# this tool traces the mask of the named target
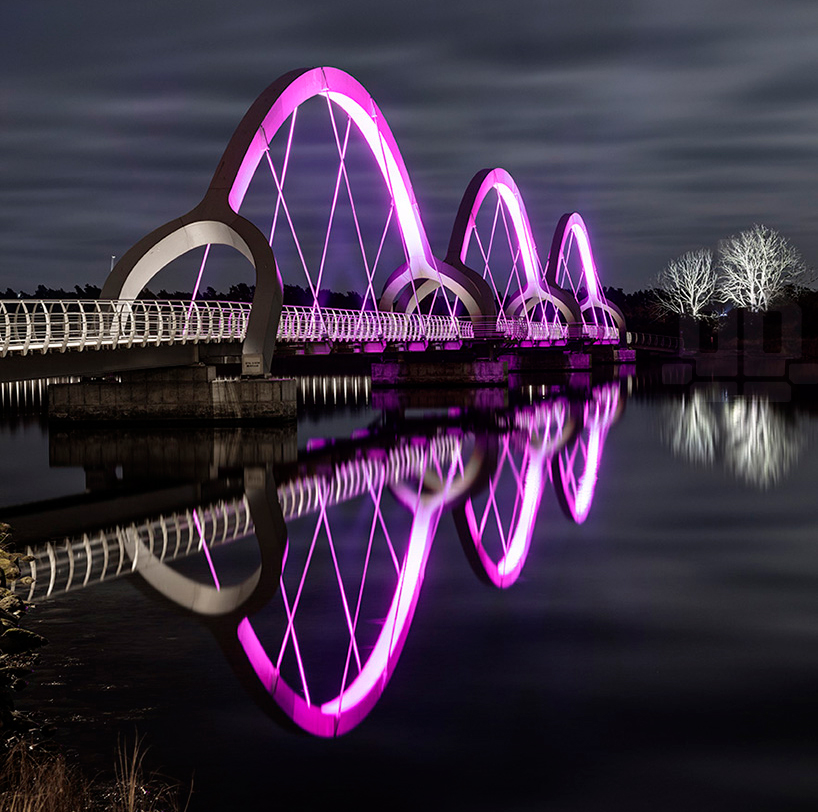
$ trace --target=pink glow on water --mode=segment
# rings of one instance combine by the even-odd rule
[[[328,737],[340,735],[355,727],[369,712],[385,688],[405,642],[423,581],[426,565],[440,514],[440,506],[431,505],[417,509],[410,535],[409,544],[390,607],[376,642],[367,659],[355,679],[333,699],[320,705],[313,704],[293,690],[280,675],[279,667],[273,663],[258,639],[248,618],[244,618],[238,625],[237,637],[260,681],[278,704],[300,727],[317,736]]]
[[[464,507],[467,524],[479,559],[488,579],[498,588],[508,588],[516,582],[524,567],[529,551],[543,495],[548,484],[547,466],[565,440],[565,410],[562,403],[555,403],[533,411],[528,422],[524,421],[517,429],[521,434],[518,439],[525,447],[522,462],[522,477],[517,479],[518,490],[512,514],[512,524],[506,540],[502,513],[509,512],[509,506],[497,498],[497,476],[489,484],[489,498],[482,521],[478,523],[471,498]],[[491,511],[495,512],[494,521],[499,531],[503,554],[496,563],[483,545],[483,536]],[[514,467],[507,455],[511,449],[507,448],[499,464]]]
[[[591,427],[586,454],[585,466],[579,481],[579,485],[574,497],[573,513],[577,523],[583,523],[587,517],[591,507],[597,482],[600,456],[602,426],[598,423],[594,423]]]
[[[495,563],[483,546],[480,529],[477,524],[472,504],[466,505],[466,516],[478,556],[488,577],[495,586],[505,589],[513,585],[520,576],[529,552],[533,531],[547,479],[543,474],[541,465],[530,465],[526,472],[523,497],[519,515],[506,549],[501,559]]]
[[[618,416],[619,398],[619,389],[614,385],[602,387],[594,392],[594,400],[585,406],[585,426],[582,433],[577,439],[571,452],[560,453],[559,464],[561,485],[566,503],[574,521],[580,524],[586,520],[593,502],[605,439],[611,426]],[[574,467],[576,459],[581,452],[584,456],[583,469],[578,480],[575,479]],[[587,435],[587,442],[583,444],[583,435]]]
[[[326,499],[321,500],[318,521],[294,597],[288,596],[282,575],[281,588],[287,624],[283,643],[274,656],[268,654],[247,617],[238,624],[236,636],[256,675],[270,696],[297,725],[314,736],[337,737],[357,726],[372,709],[384,691],[401,655],[416,610],[430,552],[442,513],[454,504],[451,499],[460,487],[457,477],[470,481],[457,443],[444,455],[424,455],[423,469],[389,482],[382,477],[368,490],[374,503],[369,542],[356,604],[344,583],[326,520]],[[516,499],[512,500],[498,490],[499,476],[489,480],[489,506],[478,522],[469,496],[464,506],[465,514],[477,555],[491,583],[506,589],[518,580],[528,557],[548,477],[549,462],[559,466],[561,483],[574,520],[581,524],[588,516],[594,496],[606,433],[615,419],[619,404],[619,388],[612,386],[595,390],[593,399],[584,405],[584,429],[569,448],[565,444],[573,434],[573,420],[563,402],[555,402],[522,415],[506,438],[506,448],[500,462],[516,483]],[[326,528],[350,644],[338,694],[325,702],[311,698],[297,637],[296,616],[320,527]],[[375,524],[384,528],[396,576],[388,610],[371,649],[359,648],[356,635]],[[397,556],[386,528],[387,517],[381,512],[381,496],[388,491],[414,515],[403,557]],[[495,563],[482,544],[487,522],[496,522],[501,531],[502,555]],[[280,671],[285,651],[289,645],[295,657],[300,683],[289,684]],[[409,447],[426,448],[427,438],[417,438]],[[516,464],[510,454],[522,449],[522,460]],[[575,462],[583,464],[581,474],[575,479]],[[483,480],[476,478],[475,487],[484,488]],[[355,676],[348,681],[350,667]],[[285,565],[290,546],[284,552]]]

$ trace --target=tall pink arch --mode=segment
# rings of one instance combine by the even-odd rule
[[[488,168],[476,173],[465,190],[454,224],[445,261],[454,267],[464,271],[471,271],[465,264],[472,237],[476,230],[477,215],[487,195],[493,190],[497,192],[510,216],[520,249],[525,279],[523,288],[516,292],[506,307],[506,315],[516,317],[533,309],[538,305],[549,303],[561,314],[566,323],[580,321],[579,309],[571,294],[561,289],[556,283],[545,284],[529,218],[522,195],[512,176],[504,168]]]
[[[365,88],[347,73],[329,66],[296,70],[279,77],[251,105],[230,140],[203,200],[191,212],[154,230],[123,255],[107,279],[101,297],[107,299],[134,298],[165,265],[187,251],[210,242],[231,244],[247,257],[256,269],[256,289],[243,352],[243,371],[269,372],[283,299],[282,284],[270,246],[257,227],[239,213],[250,183],[275,133],[301,103],[322,95],[345,111],[367,142],[394,203],[397,222],[408,262],[392,276],[407,284],[419,280],[432,280],[454,291],[474,316],[491,306],[477,280],[449,269],[433,256],[406,167],[385,118]]]
[[[380,170],[395,206],[396,218],[408,261],[393,273],[385,284],[379,304],[380,309],[412,312],[423,296],[397,301],[398,293],[409,285],[416,290],[425,284],[425,289],[443,287],[453,291],[473,318],[483,315],[492,307],[486,288],[470,274],[456,272],[434,257],[422,220],[408,172],[389,125],[373,99],[361,84],[346,72],[326,66],[306,71],[295,76],[271,106],[251,139],[238,168],[230,166],[224,174],[224,183],[230,183],[228,197],[232,209],[238,211],[251,180],[273,136],[299,105],[316,96],[323,95],[346,112],[364,138]]]
[[[325,96],[347,113],[365,140],[378,166],[395,204],[397,221],[410,263],[417,267],[431,266],[434,260],[406,167],[388,123],[371,96],[359,82],[347,73],[333,67],[316,67],[287,74],[272,85],[253,105],[245,118],[251,120],[242,123],[231,141],[238,140],[233,151],[230,145],[211,185],[226,190],[230,207],[238,213],[253,176],[273,137],[298,106],[317,96]]]

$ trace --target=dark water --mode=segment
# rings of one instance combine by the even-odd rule
[[[817,803],[818,551],[816,420],[810,401],[737,394],[726,387],[658,392],[634,378],[591,391],[535,387],[507,396],[483,393],[476,409],[457,399],[421,404],[359,392],[347,406],[302,408],[297,439],[270,432],[51,434],[36,420],[7,419],[0,432],[6,471],[0,506],[43,532],[19,504],[70,496],[32,511],[62,527],[52,557],[59,558],[64,535],[81,540],[77,512],[92,526],[119,505],[129,524],[177,512],[207,530],[208,511],[249,498],[259,532],[166,563],[177,579],[151,571],[79,585],[88,563],[76,551],[70,591],[63,563],[48,597],[41,568],[27,625],[51,640],[18,707],[43,711],[57,726],[57,736],[96,770],[109,765],[118,735],[138,730],[151,746],[150,760],[178,779],[194,775],[193,809],[320,809],[337,802],[359,809],[650,810],[814,809]],[[422,576],[403,641],[373,684],[373,694],[339,725],[352,728],[338,737],[316,735],[315,709],[337,696],[378,655],[396,588],[414,589],[401,566],[410,550],[422,549]],[[291,637],[280,660],[280,677],[307,712],[272,700],[252,664],[252,636],[275,666],[292,606],[298,655]],[[324,509],[296,511],[284,490],[288,481],[304,495],[322,493]],[[240,583],[251,584],[249,602],[204,615]],[[488,505],[481,560],[467,526],[470,509],[476,525]],[[505,574],[498,522],[511,538]],[[279,508],[287,518],[287,543],[276,530]],[[126,544],[120,552],[125,570],[134,564]],[[533,513],[531,534],[524,533],[526,509]],[[275,565],[284,557],[283,588]]]

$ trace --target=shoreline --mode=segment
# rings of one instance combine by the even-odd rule
[[[40,727],[31,717],[14,709],[14,696],[26,686],[26,681],[39,657],[37,650],[48,642],[39,634],[23,628],[21,624],[29,605],[9,588],[12,583],[31,583],[30,576],[21,577],[19,563],[30,559],[25,554],[12,551],[11,533],[8,525],[0,523],[0,750],[5,750],[26,735],[30,735]]]

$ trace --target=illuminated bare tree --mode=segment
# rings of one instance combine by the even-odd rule
[[[807,271],[799,252],[789,241],[777,232],[763,225],[756,225],[720,243],[718,262],[721,274],[721,300],[753,312],[765,311],[782,299],[788,288],[806,283]]]
[[[665,313],[691,317],[698,320],[711,317],[718,284],[718,277],[712,252],[708,249],[701,249],[688,252],[670,261],[658,277],[655,292],[660,309]]]

